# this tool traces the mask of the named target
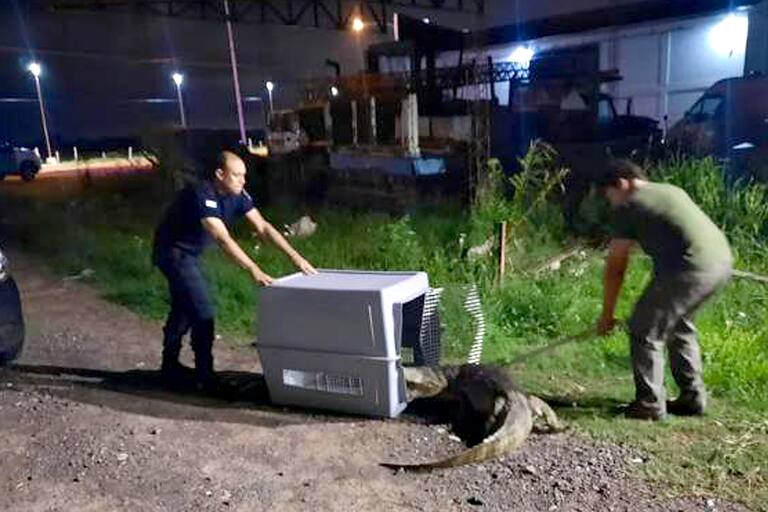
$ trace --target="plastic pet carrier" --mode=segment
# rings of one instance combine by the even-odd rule
[[[438,364],[440,353],[439,323],[434,293],[429,287],[427,274],[423,272],[367,272],[323,270],[317,275],[294,274],[278,280],[261,291],[257,346],[271,398],[274,403],[385,417],[396,417],[407,405],[403,378],[401,353],[403,345],[412,348],[416,364]]]

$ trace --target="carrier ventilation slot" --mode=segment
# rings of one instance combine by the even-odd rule
[[[349,375],[320,372],[283,369],[283,384],[286,386],[335,394],[358,396],[363,396],[363,383],[360,377]]]

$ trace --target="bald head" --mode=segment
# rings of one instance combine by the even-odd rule
[[[239,195],[243,190],[245,185],[247,169],[242,159],[237,155],[230,151],[222,151],[217,160],[217,167],[214,173],[214,182],[219,191],[229,195]]]
[[[231,168],[232,166],[243,165],[244,167],[244,162],[238,155],[231,151],[225,150],[219,153],[217,160],[217,168],[222,169],[227,168]]]

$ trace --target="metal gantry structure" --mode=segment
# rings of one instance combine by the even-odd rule
[[[484,14],[486,0],[230,0],[230,12],[228,17],[221,0],[33,0],[34,6],[56,11],[76,10],[104,11],[109,10],[128,11],[138,14],[193,19],[228,20],[236,22],[275,24],[344,30],[348,28],[355,17],[360,17],[375,25],[380,32],[387,33],[391,23],[392,13],[399,9],[417,9],[469,14]]]

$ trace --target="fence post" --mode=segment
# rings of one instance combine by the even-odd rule
[[[79,160],[78,151],[77,147],[73,147],[73,153],[75,162],[77,162]]]
[[[133,150],[132,146],[129,146],[128,149],[128,160],[132,160],[133,158]]]
[[[506,270],[506,249],[507,227],[507,222],[503,221],[501,224],[500,233],[500,244],[499,267],[499,276],[501,282],[504,279]]]

